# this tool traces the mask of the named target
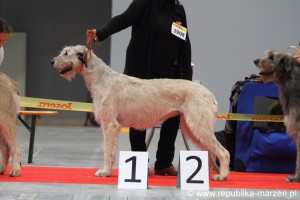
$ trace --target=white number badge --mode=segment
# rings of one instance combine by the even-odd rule
[[[180,25],[175,22],[172,23],[171,33],[176,36],[184,40],[186,39],[187,29],[184,27]]]

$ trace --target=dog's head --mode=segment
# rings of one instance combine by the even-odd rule
[[[274,50],[270,50],[266,52],[266,55],[260,58],[254,60],[254,63],[260,71],[259,75],[260,74],[262,78],[263,82],[276,81],[283,81],[284,79],[288,79],[293,69],[293,67],[295,60],[292,55],[289,54],[285,52],[275,52]]]
[[[60,76],[61,76],[69,80],[69,81],[75,76],[77,72],[81,72],[83,67],[87,67],[87,59],[88,51],[86,47],[81,45],[76,45],[78,46],[70,46],[64,47],[60,54],[51,61],[51,63],[54,67],[59,72]]]

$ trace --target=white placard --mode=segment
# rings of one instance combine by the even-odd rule
[[[180,166],[179,168],[180,178],[179,178],[181,190],[209,190],[209,177],[208,156],[208,152],[206,151],[180,151]]]
[[[123,189],[147,189],[148,185],[148,152],[126,151],[120,151],[119,162],[118,188]]]
[[[172,23],[171,33],[176,36],[183,40],[185,40],[186,39],[187,29],[179,24],[178,24],[175,22]]]

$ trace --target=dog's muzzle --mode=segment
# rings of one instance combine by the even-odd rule
[[[51,66],[52,65],[58,70],[60,75],[62,75],[68,72],[73,70],[73,67],[71,66],[66,66],[61,69],[58,69],[58,68],[54,66],[55,62],[55,60],[54,58],[51,62]]]
[[[61,74],[61,75],[66,73],[70,71],[72,71],[73,67],[71,66],[68,66],[64,67],[64,68],[59,70],[59,74]]]
[[[269,76],[273,74],[275,72],[273,71],[269,71],[261,70],[259,73],[259,75],[264,76]],[[259,66],[260,59],[256,59],[255,58],[254,63],[258,68]]]

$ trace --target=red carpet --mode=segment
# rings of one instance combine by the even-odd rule
[[[111,184],[116,185],[118,182],[118,178],[117,176],[118,172],[117,168],[113,170],[113,176],[104,178],[102,177],[95,177],[94,173],[98,170],[94,168],[72,168],[52,167],[30,166],[22,166],[22,176],[18,177],[7,177],[8,169],[5,175],[0,175],[0,182],[30,182],[53,183],[85,184]],[[210,188],[234,188],[257,189],[270,189],[293,190],[300,190],[300,183],[288,183],[284,181],[287,174],[278,174],[256,173],[247,173],[231,172],[228,181],[222,182],[210,181]],[[150,176],[148,180],[148,186],[176,186],[177,177],[163,176]]]

